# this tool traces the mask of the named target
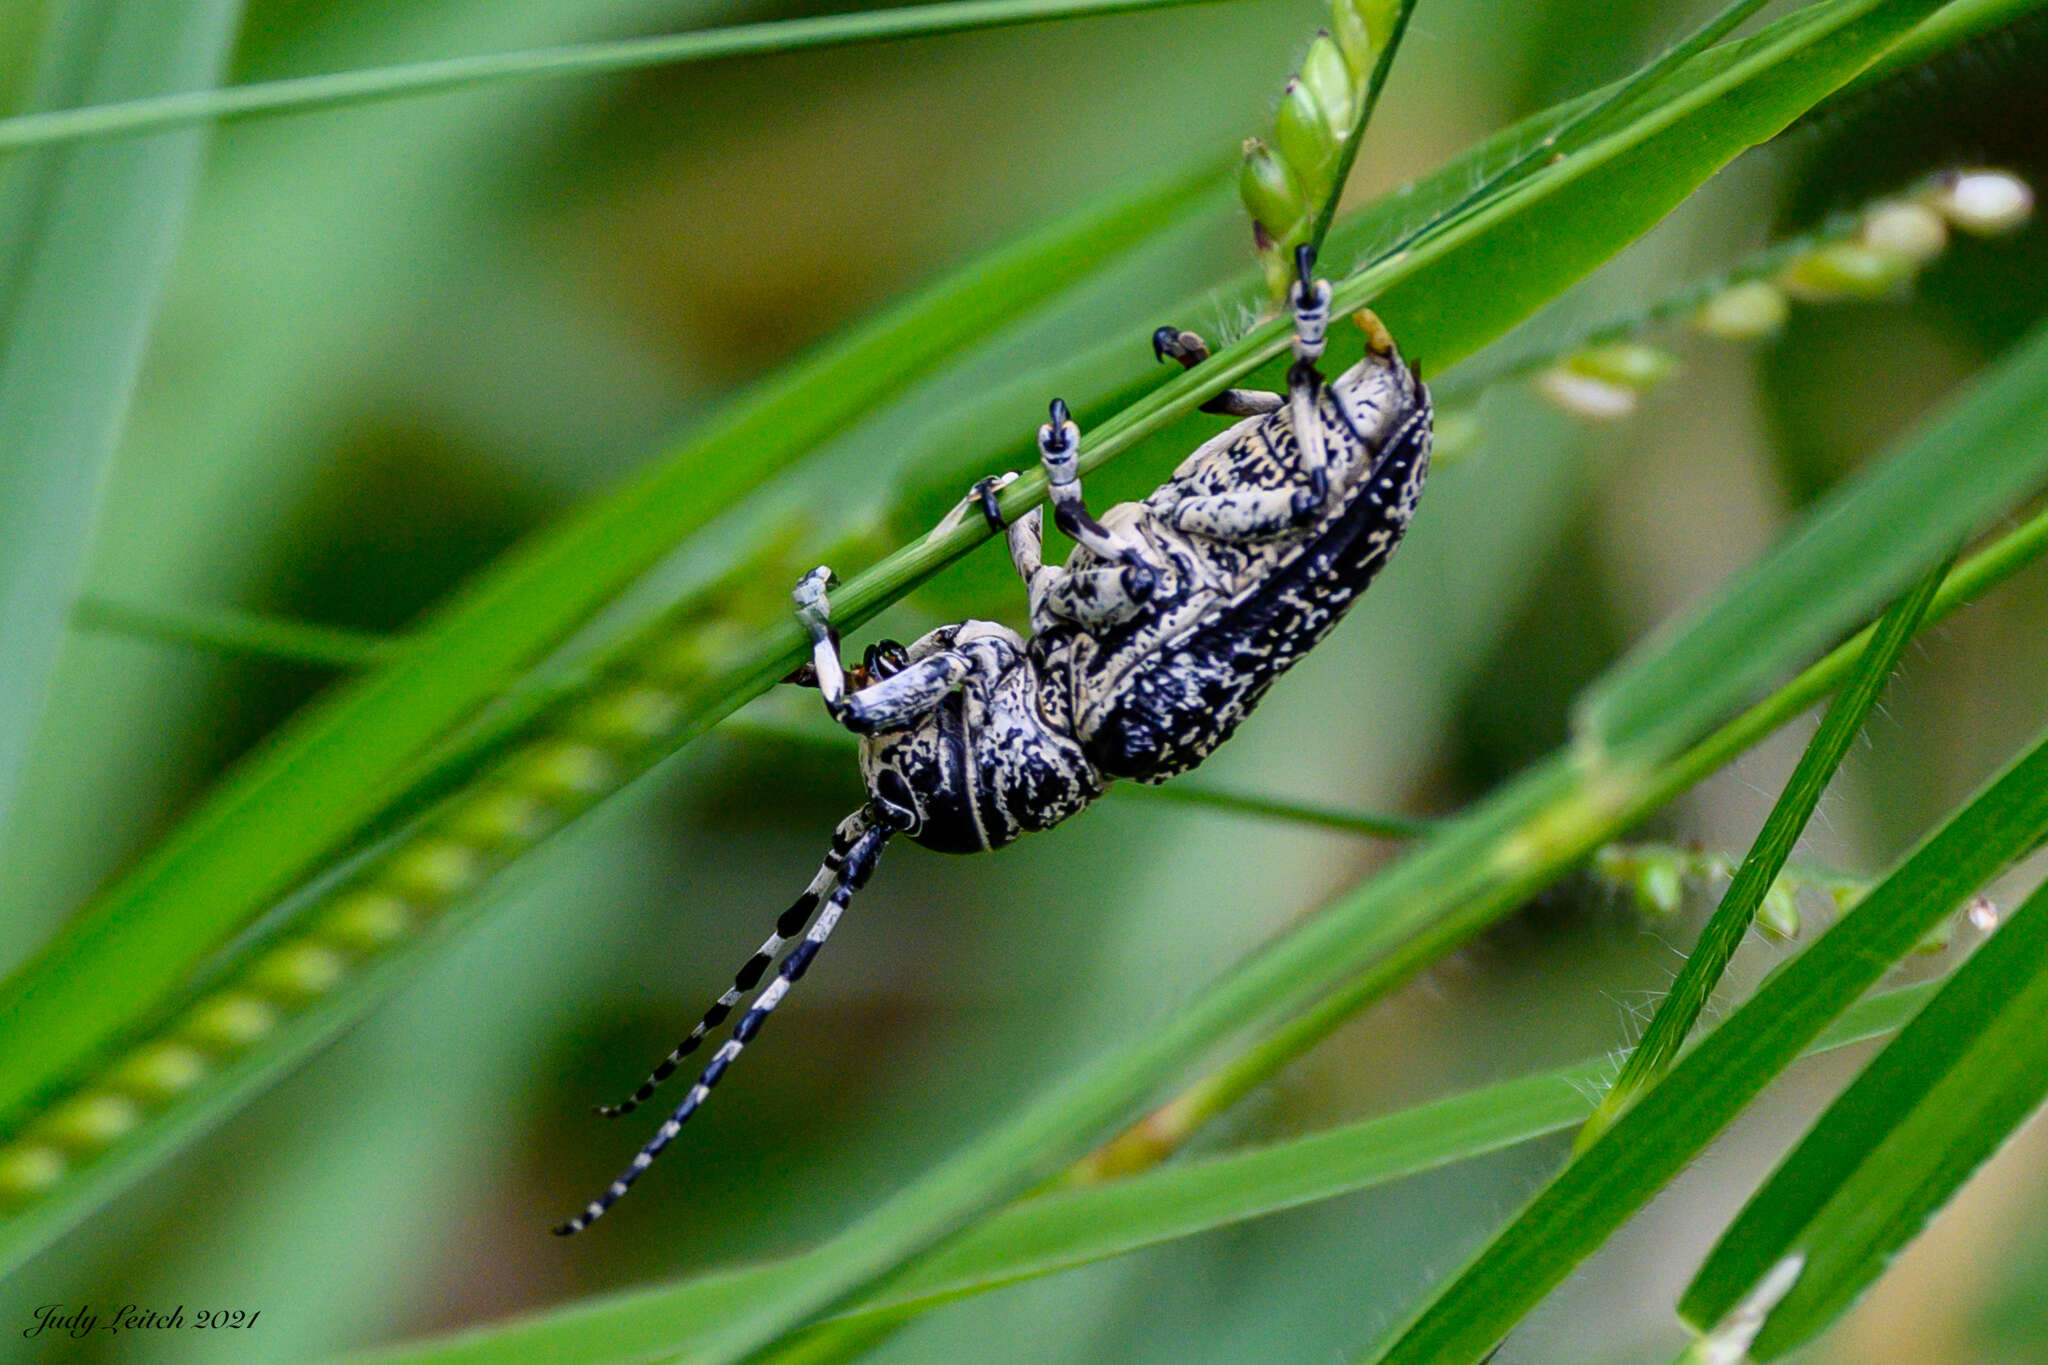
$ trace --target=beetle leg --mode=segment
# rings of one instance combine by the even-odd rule
[[[793,594],[799,620],[813,640],[813,669],[829,715],[854,733],[863,735],[908,724],[930,712],[972,672],[972,662],[951,649],[931,654],[853,692],[847,692],[838,634],[831,624],[827,591],[832,579],[831,571],[823,565],[803,577]]]
[[[1050,421],[1038,429],[1038,445],[1048,477],[1055,523],[1062,532],[1103,559],[1123,562],[1125,586],[1131,596],[1140,600],[1148,599],[1158,583],[1158,572],[1135,541],[1105,527],[1088,512],[1083,499],[1078,470],[1079,432],[1063,401],[1054,398],[1050,405]]]
[[[1302,489],[1247,489],[1226,493],[1185,498],[1173,506],[1166,519],[1179,531],[1217,541],[1238,543],[1277,539],[1303,526],[1305,518]]]
[[[1006,528],[1006,541],[1013,567],[1020,578],[1028,585],[1044,570],[1042,543],[1042,508],[1035,507]]]
[[[947,650],[928,656],[879,681],[846,695],[837,705],[827,704],[835,720],[857,735],[906,726],[926,716],[963,683],[973,670],[973,664],[958,652]]]
[[[1285,405],[1284,395],[1262,391],[1232,388],[1223,391],[1200,405],[1200,411],[1242,418],[1266,415]],[[1174,359],[1186,369],[1192,369],[1210,356],[1210,350],[1204,339],[1194,332],[1168,326],[1157,329],[1153,335],[1153,349],[1158,360]]]
[[[1292,419],[1292,428],[1307,483],[1306,496],[1300,500],[1299,515],[1309,518],[1321,510],[1329,491],[1328,457],[1319,409],[1325,379],[1316,364],[1324,352],[1330,313],[1331,289],[1328,282],[1313,278],[1313,251],[1304,244],[1296,250],[1298,279],[1291,292],[1295,332],[1293,346],[1295,361],[1288,371],[1288,398]]]
[[[810,681],[819,688],[829,711],[837,707],[845,693],[845,671],[840,657],[838,632],[831,626],[827,590],[835,578],[828,567],[820,566],[803,577],[792,594],[798,619],[812,640],[813,650]]]

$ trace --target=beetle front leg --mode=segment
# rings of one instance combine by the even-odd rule
[[[807,680],[817,686],[828,708],[834,714],[845,693],[845,671],[841,660],[839,635],[830,622],[828,590],[835,577],[827,566],[819,566],[804,576],[792,592],[798,619],[812,641],[811,677]],[[805,670],[791,676],[797,679]]]
[[[803,577],[792,594],[799,620],[813,641],[813,661],[817,684],[830,716],[855,734],[864,735],[909,724],[932,711],[950,693],[957,689],[973,668],[969,660],[952,650],[943,650],[906,665],[886,677],[849,693],[846,688],[838,634],[831,624],[828,591],[833,578],[829,569],[821,566]]]

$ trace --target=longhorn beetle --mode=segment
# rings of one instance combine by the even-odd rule
[[[790,680],[816,685],[831,716],[858,736],[868,802],[839,825],[820,871],[697,1025],[626,1101],[598,1110],[611,1117],[635,1110],[761,980],[785,944],[796,943],[671,1115],[607,1190],[556,1232],[580,1233],[615,1203],[673,1139],[812,962],[891,837],[900,833],[941,852],[978,852],[1055,825],[1094,801],[1115,778],[1156,784],[1194,767],[1228,738],[1276,678],[1326,635],[1392,554],[1410,521],[1427,472],[1432,429],[1430,396],[1371,312],[1358,314],[1368,344],[1363,360],[1328,383],[1316,365],[1324,350],[1332,293],[1303,246],[1290,292],[1295,334],[1286,395],[1226,389],[1203,409],[1245,419],[1202,445],[1147,500],[1112,507],[1099,522],[1086,510],[1078,477],[1079,431],[1058,399],[1037,436],[1056,526],[1077,544],[1062,568],[1043,563],[1041,509],[1005,526],[994,494],[1016,474],[980,481],[954,515],[980,514],[1006,534],[1012,563],[1028,588],[1031,638],[985,620],[942,626],[906,647],[884,641],[868,650],[850,691],[828,607],[829,569],[809,572],[793,592],[798,617],[813,641],[813,661]],[[1154,332],[1154,352],[1191,368],[1209,355],[1200,336],[1169,327]]]

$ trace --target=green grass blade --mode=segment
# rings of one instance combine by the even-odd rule
[[[34,740],[74,600],[82,589],[102,491],[203,158],[204,136],[187,132],[120,147],[47,154],[9,167],[0,206],[0,661],[0,828],[7,823]],[[214,83],[225,66],[241,11],[239,0],[169,0],[139,7],[110,0],[73,0],[50,7],[48,44],[33,99],[42,104],[115,98]]]
[[[1409,839],[1427,835],[1435,826],[1435,820],[1386,812],[1357,810],[1238,791],[1195,781],[1156,786],[1129,785],[1112,791],[1228,813],[1303,824],[1342,832],[1386,839]]]
[[[400,639],[222,608],[176,605],[88,596],[78,603],[72,622],[75,629],[113,634],[224,654],[254,656],[330,669],[353,669],[371,666],[393,657],[404,645]]]
[[[1518,185],[1533,170],[1590,142],[1594,137],[1613,128],[1615,114],[1702,55],[1764,7],[1768,0],[1733,0],[1704,25],[1628,77],[1586,99],[1539,138],[1532,140],[1515,158],[1490,175],[1474,194],[1456,208],[1456,214],[1470,215]],[[1455,216],[1449,206],[1408,239],[1419,239],[1431,229]],[[1346,152],[1356,153],[1355,139]],[[1348,173],[1348,158],[1341,169]],[[1313,240],[1320,242],[1320,230]]]
[[[1564,1278],[1691,1161],[1786,1065],[1957,905],[2048,833],[2048,737],[2043,737],[1946,822],[1857,906],[1804,953],[1791,961],[1541,1192],[1473,1261],[1438,1291],[1412,1323],[1370,1358],[1378,1365],[1468,1365],[1491,1349]]]
[[[1734,578],[1694,619],[1649,641],[1579,707],[1577,722],[1582,740],[1615,753],[1663,751],[1867,614],[1875,603],[1898,592],[1970,535],[2048,480],[2048,325],[2023,339],[1997,368],[1944,407],[1899,454],[1830,497],[1784,552]]]
[[[1733,1222],[1681,1300],[1680,1314],[1693,1323],[1716,1321],[1777,1260],[1797,1250],[1806,1257],[1800,1278],[1771,1314],[1749,1352],[1756,1361],[1775,1359],[1805,1343],[1840,1315],[1971,1175],[2048,1096],[2048,888],[2041,888],[1973,955],[1907,1028],[1839,1097]]]
[[[0,1046],[0,1115],[14,1111],[112,1037],[160,1007],[206,954],[338,850],[394,796],[392,786],[425,747],[507,687],[537,659],[729,503],[856,417],[896,394],[934,363],[1154,231],[1161,218],[1204,194],[1213,180],[1189,175],[1078,213],[929,288],[745,396],[617,493],[590,504],[519,548],[422,625],[401,657],[336,689],[302,714],[224,782],[195,814],[0,990],[5,1038],[35,1042]]]
[[[1849,681],[1836,695],[1680,973],[1618,1077],[1578,1140],[1578,1150],[1590,1145],[1639,1094],[1657,1082],[1674,1061],[1818,804],[1822,795],[1862,727],[1909,640],[1915,635],[1948,570],[1945,563],[1928,575],[1881,618]]]
[[[1529,1077],[1503,1082],[1316,1134],[1164,1169],[1114,1183],[1034,1197],[995,1214],[830,1325],[894,1319],[956,1299],[1377,1186],[1564,1130],[1583,1118],[1610,1063],[1596,1058]],[[369,1352],[359,1365],[458,1365],[545,1360],[566,1365],[599,1365],[688,1348],[708,1312],[772,1289],[788,1262],[718,1272],[677,1285],[608,1298],[523,1320]],[[1817,1053],[1894,1032],[1921,1008],[1939,983],[1923,983],[1874,996],[1846,1014],[1809,1049]]]
[[[155,132],[252,117],[305,113],[522,80],[600,75],[741,56],[779,53],[1221,2],[1217,0],[943,0],[939,3],[723,27],[695,32],[443,59],[285,79],[200,92],[90,104],[0,119],[0,152]]]

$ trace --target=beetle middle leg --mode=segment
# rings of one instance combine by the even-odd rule
[[[1049,407],[1050,420],[1038,430],[1038,445],[1048,480],[1056,527],[1100,558],[1125,565],[1123,583],[1128,594],[1139,601],[1149,598],[1158,581],[1158,573],[1134,538],[1103,526],[1086,508],[1078,476],[1079,431],[1063,401],[1054,398]]]

